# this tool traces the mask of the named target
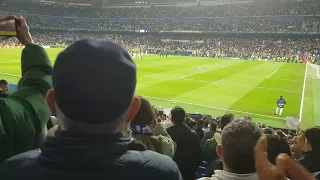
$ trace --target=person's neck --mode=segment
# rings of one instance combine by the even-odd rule
[[[223,164],[223,171],[229,172],[230,173],[234,173],[231,171],[232,170],[228,168],[225,164],[224,162]]]

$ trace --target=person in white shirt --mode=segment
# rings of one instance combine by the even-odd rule
[[[254,157],[254,148],[256,143],[263,134],[261,129],[253,123],[246,120],[241,120],[235,119],[224,128],[221,135],[221,144],[218,145],[216,149],[217,154],[223,163],[223,170],[215,170],[214,172],[215,174],[211,177],[202,178],[199,180],[259,180],[258,176],[256,173]]]

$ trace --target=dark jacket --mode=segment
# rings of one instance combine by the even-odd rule
[[[216,151],[217,143],[215,139],[216,138],[212,138],[210,139],[209,139],[205,142],[203,150],[203,161],[205,161],[209,163],[217,159],[218,157]]]
[[[213,138],[215,133],[215,131],[210,130],[208,131],[204,131],[204,136],[201,141],[201,145],[204,146],[205,142],[209,139]]]
[[[299,160],[299,163],[312,173],[318,171],[320,171],[320,153],[318,153],[310,151],[311,152],[306,152],[304,156],[304,157]]]
[[[22,77],[19,82],[17,91],[6,98],[0,98],[0,162],[12,156],[38,147],[38,143],[41,139],[44,133],[44,128],[51,114],[46,102],[45,97],[47,91],[51,86],[51,75],[52,67],[47,54],[43,48],[39,46],[30,44],[26,46],[22,52],[21,59]]]
[[[0,166],[0,175],[1,179],[19,180],[23,179],[34,180],[86,180],[90,179],[95,180],[104,180],[108,179],[125,180],[139,179],[140,180],[162,180],[166,179],[171,180],[182,180],[177,166],[170,157],[153,152],[145,149],[143,145],[132,144],[132,138],[126,137],[121,133],[113,136],[83,136],[80,134],[57,130],[54,137],[48,137],[40,151],[30,151],[16,156],[9,159]]]
[[[168,128],[167,131],[173,140],[174,141],[175,141],[177,145],[177,149],[175,154],[174,155],[173,159],[177,164],[184,180],[192,180],[196,179],[196,171],[201,161],[201,149],[200,140],[196,132],[192,130],[187,126],[183,124],[181,125],[175,125]]]
[[[197,134],[200,140],[202,140],[204,136],[204,130],[203,132],[202,128],[197,128],[195,131]]]

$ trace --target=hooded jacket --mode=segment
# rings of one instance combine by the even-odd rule
[[[133,134],[132,136],[136,139],[140,141],[145,145],[148,150],[151,150],[168,156],[172,158],[173,158],[174,154],[176,150],[176,143],[172,140],[170,136],[162,125],[158,123],[152,130],[154,132],[155,136],[150,136],[143,134]]]

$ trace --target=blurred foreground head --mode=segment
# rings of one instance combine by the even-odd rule
[[[0,79],[0,90],[3,90],[7,92],[8,90],[8,82],[6,80],[2,79],[1,81]]]
[[[108,41],[96,40],[81,40],[74,43],[58,55],[52,73],[53,89],[49,90],[47,94],[47,101],[51,110],[57,117],[62,130],[78,132],[86,134],[95,134],[99,133],[110,134],[114,134],[120,132],[124,124],[131,121],[137,112],[140,106],[140,99],[134,96],[136,84],[136,68],[135,64],[128,53],[119,45]]]
[[[0,80],[0,98],[7,98],[8,96],[8,82],[5,80]]]
[[[154,127],[156,122],[155,109],[153,108],[148,100],[141,96],[139,96],[140,102],[141,100],[141,105],[139,110],[134,118],[131,123],[133,124],[140,125],[147,125],[153,127]]]
[[[283,153],[289,155],[287,156],[291,156],[291,153],[290,148],[287,142],[282,138],[277,135],[268,134],[270,135],[266,135],[268,144],[267,153],[268,151],[268,157],[269,161],[273,164],[275,164],[276,159],[279,154]]]
[[[305,135],[305,139],[304,150],[305,152],[312,151],[318,153],[320,153],[320,128],[319,126],[315,126],[307,129],[304,134]]]
[[[258,140],[263,134],[261,129],[253,123],[249,121],[245,120],[241,120],[235,119],[237,120],[232,121],[226,126],[224,128],[222,132],[221,145],[217,145],[217,155],[222,159],[224,166],[224,170],[232,173],[239,174],[246,174],[255,172],[254,149],[255,145]]]

